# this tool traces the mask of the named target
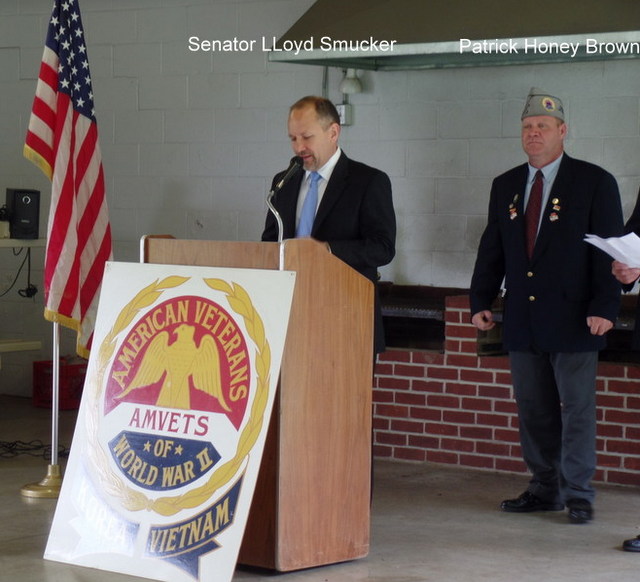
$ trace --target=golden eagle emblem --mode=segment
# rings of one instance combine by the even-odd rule
[[[231,411],[223,396],[218,349],[212,336],[204,334],[198,347],[194,339],[195,327],[187,324],[182,324],[174,330],[176,338],[171,344],[169,332],[163,331],[157,334],[150,343],[137,371],[129,384],[116,398],[121,399],[134,390],[154,384],[164,377],[156,403],[157,406],[175,408],[190,409],[190,377],[195,388],[217,399],[224,411]]]

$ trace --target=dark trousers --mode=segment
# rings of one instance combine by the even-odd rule
[[[596,419],[595,384],[598,352],[550,353],[531,351],[519,351],[509,353],[515,398],[518,406],[521,445],[524,460],[533,475],[527,490],[544,500],[556,503],[578,498],[592,502],[595,496],[591,481],[595,471],[596,459]]]

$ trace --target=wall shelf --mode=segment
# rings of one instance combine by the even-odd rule
[[[0,354],[8,352],[26,351],[35,350],[40,350],[42,346],[41,341],[37,340],[26,340],[4,339],[0,339]],[[0,238],[0,248],[46,247],[46,239],[22,239]],[[0,370],[1,368],[1,358],[0,360]]]
[[[33,350],[37,350],[41,349],[41,342],[37,340],[28,340],[6,339],[0,339],[0,353],[5,352],[26,351]]]
[[[33,247],[46,247],[46,238],[38,239],[16,239],[6,238],[4,239],[0,238],[0,248],[10,248]]]
[[[0,339],[0,354],[8,352],[39,350],[41,349],[42,345],[41,341],[37,340],[28,340],[6,339]],[[0,370],[2,364],[1,357],[0,359]]]

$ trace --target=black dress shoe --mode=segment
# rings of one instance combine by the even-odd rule
[[[528,491],[526,491],[515,499],[504,500],[501,504],[502,511],[519,513],[541,511],[559,511],[564,509],[564,505],[560,503],[553,503],[545,501]]]
[[[623,541],[623,550],[633,552],[640,552],[640,535],[635,538]]]
[[[591,504],[589,501],[582,499],[568,499],[567,504],[569,511],[568,515],[570,523],[579,524],[583,524],[593,520],[593,509]]]

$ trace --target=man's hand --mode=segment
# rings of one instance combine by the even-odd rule
[[[612,266],[612,273],[616,278],[619,281],[624,284],[630,284],[635,282],[640,276],[640,268],[632,268],[625,264],[618,261],[613,261]]]
[[[482,331],[486,331],[491,329],[496,326],[493,318],[492,312],[488,310],[484,310],[473,315],[472,318],[472,322],[478,329]]]
[[[604,318],[596,316],[589,316],[586,321],[592,335],[597,335],[601,336],[606,333],[613,327],[614,323]]]

